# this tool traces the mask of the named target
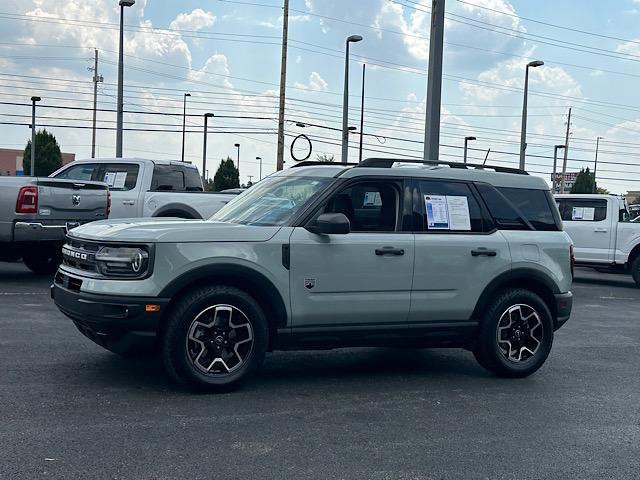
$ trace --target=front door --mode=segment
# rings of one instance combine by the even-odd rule
[[[350,219],[351,233],[324,235],[312,233],[302,227],[294,227],[290,240],[290,291],[293,328],[333,327],[404,326],[409,309],[414,253],[414,234],[402,231],[403,185],[401,181],[378,180],[361,180],[346,185],[334,195],[314,214],[314,218],[323,213],[343,213]]]

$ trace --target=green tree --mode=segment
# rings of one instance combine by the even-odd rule
[[[35,173],[39,176],[47,176],[62,166],[62,157],[60,148],[54,135],[44,129],[36,132],[35,143],[36,141],[35,160]],[[31,175],[31,140],[29,140],[23,154],[23,170],[25,175]]]
[[[599,194],[610,194],[610,190],[609,192],[607,189],[599,187],[596,188],[596,193]]]
[[[577,176],[574,184],[571,189],[570,193],[572,194],[593,193],[594,189],[594,177],[588,167],[585,169],[581,169]]]
[[[221,160],[220,164],[215,174],[213,182],[214,184],[214,191],[219,191],[232,188],[237,188],[240,186],[239,179],[239,173],[233,161],[229,156],[226,160]]]
[[[324,153],[322,154],[317,154],[316,157],[316,161],[323,162],[334,162],[336,157],[332,154],[328,154]]]

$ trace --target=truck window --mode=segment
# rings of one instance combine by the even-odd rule
[[[95,181],[100,180],[101,182],[102,178],[98,178],[97,164],[82,164],[78,164],[70,167],[56,175],[55,179],[56,178],[74,180]]]
[[[543,190],[520,188],[511,188],[501,187],[497,188],[513,205],[533,226],[536,230],[543,231],[557,231],[561,229],[550,192]]]
[[[606,219],[607,213],[607,202],[603,199],[596,199],[592,200],[588,199],[576,199],[562,198],[558,203],[562,220],[565,221],[601,221]]]
[[[491,227],[490,222],[483,219],[482,211],[468,184],[461,182],[455,182],[438,180],[418,181],[419,191],[417,202],[414,196],[414,207],[417,211],[415,217],[418,221],[417,230],[440,233],[452,231],[463,232],[479,232],[488,231]],[[453,215],[457,213],[457,218]]]
[[[189,191],[197,191],[201,192],[204,191],[203,187],[202,180],[197,169],[196,168],[184,167],[184,174],[186,190]]]
[[[152,191],[173,191],[182,192],[186,191],[185,175],[183,169],[178,166],[170,165],[164,165],[156,164],[154,167],[151,188]]]
[[[134,189],[136,185],[139,172],[139,164],[119,163],[108,163],[106,164],[102,164],[99,169],[99,180],[108,184],[110,190],[115,191],[128,191]]]

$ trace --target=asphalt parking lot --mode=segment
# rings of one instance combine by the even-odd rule
[[[259,376],[235,393],[215,396],[189,394],[168,382],[159,363],[151,359],[127,361],[105,351],[81,336],[48,299],[48,279],[34,276],[19,264],[0,264],[0,479],[69,478],[208,478],[517,479],[628,479],[640,477],[640,293],[629,277],[579,271],[573,287],[575,298],[573,318],[556,335],[554,348],[545,366],[536,375],[524,380],[499,380],[481,369],[467,351],[449,350],[350,349],[321,352],[270,353]]]

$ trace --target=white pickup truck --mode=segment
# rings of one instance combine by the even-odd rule
[[[616,273],[625,272],[632,274],[635,282],[640,288],[640,223],[631,221],[626,203],[622,198],[612,195],[584,194],[566,194],[555,196],[562,217],[564,228],[574,242],[575,264],[595,268],[600,271]]]
[[[175,217],[193,219],[207,219],[237,195],[208,192],[204,192],[202,180],[196,167],[188,163],[176,161],[164,161],[133,158],[114,158],[80,160],[70,163],[53,173],[50,177],[80,181],[94,180],[107,183],[111,194],[111,212],[108,218]]]

